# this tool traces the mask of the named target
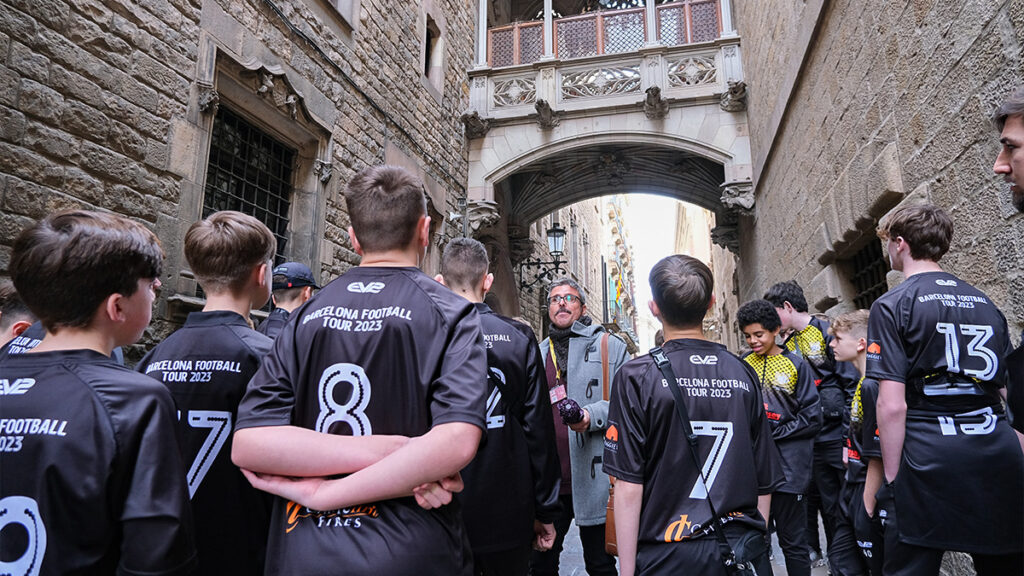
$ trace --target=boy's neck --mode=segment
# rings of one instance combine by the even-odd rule
[[[234,312],[248,320],[251,310],[252,299],[247,295],[238,295],[234,294],[229,291],[225,291],[206,295],[206,303],[202,312],[226,311]]]
[[[792,323],[792,327],[795,332],[800,332],[807,328],[810,324],[812,316],[806,312],[799,312],[794,310],[794,311],[791,315]]]
[[[866,371],[866,353],[862,351],[858,353],[857,357],[853,363],[857,369],[862,379],[865,375]]]
[[[906,258],[903,262],[903,267],[902,272],[905,278],[921,273],[932,272],[942,272],[943,270],[937,262],[929,260],[915,260],[911,258]]]
[[[665,341],[681,339],[708,340],[704,335],[702,327],[698,326],[694,327],[680,328],[670,326],[662,322],[663,334]]]
[[[85,349],[94,351],[110,357],[116,345],[113,337],[96,330],[92,330],[85,328],[63,328],[55,333],[47,331],[46,335],[38,346],[26,352],[27,353],[62,351]]]
[[[422,251],[410,249],[404,249],[375,252],[364,252],[359,267],[418,267]]]
[[[453,292],[473,303],[483,303],[484,301],[485,294],[475,289],[450,287]]]
[[[773,343],[771,347],[766,351],[762,354],[758,354],[763,357],[773,356],[782,354],[783,350],[777,343]]]

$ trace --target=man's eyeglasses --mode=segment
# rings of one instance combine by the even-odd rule
[[[549,298],[548,301],[550,305],[561,304],[561,303],[572,304],[580,301],[580,297],[572,294],[566,295],[556,295]]]

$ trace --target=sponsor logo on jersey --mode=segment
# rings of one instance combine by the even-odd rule
[[[668,543],[681,541],[691,535],[692,531],[692,523],[688,519],[688,515],[680,515],[680,519],[674,522],[670,523],[666,529],[664,537],[664,541]]]
[[[19,378],[12,382],[7,379],[0,379],[0,395],[22,395],[24,394],[35,385],[35,379],[29,378]]]
[[[611,452],[617,452],[618,446],[618,439],[619,433],[617,427],[612,423],[606,431],[604,439],[604,447]]]
[[[866,357],[872,360],[881,360],[881,349],[880,345],[876,342],[872,342],[868,347],[866,352]]]
[[[365,505],[329,511],[319,511],[304,507],[292,501],[288,501],[286,505],[286,533],[292,532],[298,525],[299,521],[305,518],[311,518],[316,528],[360,528],[364,519],[369,518],[379,518],[379,513],[376,505]]]
[[[957,282],[954,280],[950,280],[938,279],[934,282],[938,285],[943,286],[957,286]]]
[[[781,420],[781,413],[774,412],[768,409],[768,403],[764,404],[766,416],[769,420],[777,421]]]
[[[386,285],[382,282],[373,282],[366,284],[358,281],[348,284],[347,291],[355,293],[367,293],[378,294]]]
[[[689,357],[690,362],[695,365],[705,365],[712,366],[717,365],[718,359],[716,355],[700,355],[694,354]]]

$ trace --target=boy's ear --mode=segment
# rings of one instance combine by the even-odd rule
[[[10,330],[14,337],[19,336],[32,325],[32,322],[27,320],[21,320],[16,322],[12,325]]]
[[[660,314],[660,310],[655,301],[653,300],[649,300],[648,305],[650,312],[660,321],[661,319]]]
[[[716,297],[714,293],[712,293],[709,302],[708,306],[708,310],[710,310],[715,306],[716,302]]]
[[[438,274],[434,276],[435,281],[447,287],[447,285],[442,274]]]
[[[483,279],[482,284],[483,292],[484,294],[488,293],[493,283],[494,277],[492,273],[488,273]]]
[[[360,244],[355,234],[353,227],[349,226],[348,230],[348,234],[353,246],[353,250],[360,256],[364,255]]]
[[[428,216],[422,216],[418,223],[417,231],[419,236],[419,247],[424,247],[429,246],[430,236],[430,226],[431,218]]]
[[[862,337],[858,338],[857,345],[857,352],[860,353],[865,351],[867,346],[866,342],[866,338]]]

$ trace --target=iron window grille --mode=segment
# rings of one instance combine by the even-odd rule
[[[858,308],[869,309],[872,303],[887,291],[886,273],[891,269],[888,262],[882,251],[880,242],[870,241],[854,255],[851,260],[854,272],[851,280],[856,292],[853,302]]]

